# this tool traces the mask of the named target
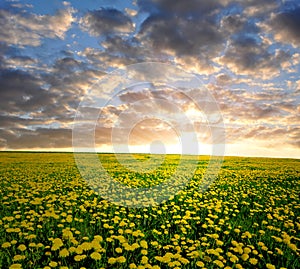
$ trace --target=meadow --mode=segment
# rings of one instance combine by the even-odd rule
[[[177,268],[265,268],[269,269],[300,268],[300,160],[262,158],[226,157],[217,178],[206,192],[199,192],[199,187],[208,162],[208,157],[197,158],[197,169],[186,187],[169,200],[159,205],[140,208],[130,208],[108,202],[95,193],[81,176],[76,166],[72,153],[36,153],[0,152],[1,198],[0,209],[0,268],[10,269],[25,268],[95,269],[106,268]],[[158,169],[151,171],[132,172],[118,163],[113,154],[98,155],[108,172],[119,181],[137,188],[154,186],[169,179],[178,163],[178,155],[169,155]],[[134,157],[142,163],[151,156],[140,154]],[[185,156],[185,164],[188,171],[190,159],[198,157]],[[117,158],[126,159],[128,155],[121,155]]]

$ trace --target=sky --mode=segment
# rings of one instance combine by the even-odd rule
[[[79,104],[86,99],[95,83],[104,83],[103,79],[112,72],[117,72],[134,64],[152,62],[175,66],[196,77],[203,83],[203,88],[211,94],[218,106],[226,135],[224,155],[282,157],[300,158],[300,2],[296,0],[191,0],[179,1],[175,0],[113,1],[106,0],[68,1],[21,1],[11,0],[0,2],[0,150],[21,150],[72,151],[72,132]],[[108,103],[95,107],[100,115],[95,124],[94,137],[95,148],[99,151],[121,150],[126,143],[132,152],[159,152],[176,153],[182,151],[182,139],[178,130],[183,131],[187,135],[195,135],[200,147],[200,153],[207,154],[218,141],[211,139],[213,128],[207,122],[205,111],[182,93],[181,89],[173,89],[168,85],[158,86],[151,83],[131,87],[110,98]],[[154,118],[153,110],[164,114],[165,118]],[[173,111],[173,106],[180,110],[181,117]],[[192,127],[182,123],[187,119]],[[99,96],[103,94],[98,86]]]

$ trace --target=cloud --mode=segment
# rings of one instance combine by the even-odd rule
[[[291,44],[295,47],[300,47],[300,31],[299,27],[300,23],[300,7],[291,10],[278,13],[272,13],[270,19],[265,25],[264,23],[262,28],[267,31],[273,33],[275,40],[279,42]]]
[[[237,38],[230,41],[227,49],[224,55],[218,58],[217,62],[228,67],[233,72],[238,75],[249,75],[265,79],[269,79],[273,77],[278,76],[283,68],[288,65],[291,57],[290,53],[288,51],[277,49],[274,51],[270,51],[268,45],[263,43],[255,37],[242,34],[237,37]]]
[[[19,46],[20,47],[28,46],[32,46],[36,47],[40,45],[43,38],[55,38],[64,39],[66,33],[71,26],[72,22],[75,20],[73,16],[74,10],[70,8],[62,10],[58,10],[56,14],[52,15],[39,15],[31,13],[16,13],[18,12],[2,9],[0,11],[0,25],[1,29],[0,36],[1,41],[6,43],[6,44]]]
[[[200,2],[197,0],[190,0],[184,2],[180,0],[147,0],[145,1],[138,1],[138,5],[142,11],[152,13],[161,13],[178,15],[191,16],[196,16],[202,14],[206,14],[214,11],[219,8],[223,7],[231,1],[225,0],[217,0],[215,1],[203,0]]]
[[[239,0],[238,2],[245,7],[243,12],[246,16],[251,17],[263,17],[270,13],[278,8],[278,2],[273,0]]]
[[[16,128],[14,129],[6,130],[0,129],[0,138],[1,136],[0,144],[0,148],[1,146],[7,149],[25,149],[56,148],[71,148],[72,129],[62,129],[64,128],[57,129],[39,128],[35,130],[29,130]]]
[[[53,95],[48,92],[41,87],[42,83],[41,79],[30,74],[19,70],[2,70],[0,74],[0,84],[1,92],[0,90],[1,108],[2,112],[17,113],[21,111],[25,113],[35,111],[41,109],[45,105],[53,103]]]
[[[300,127],[291,127],[271,125],[253,125],[246,128],[242,126],[237,126],[227,127],[227,141],[230,145],[230,143],[235,143],[238,141],[246,141],[252,139],[252,144],[254,140],[258,142],[255,143],[259,144],[259,141],[263,142],[266,148],[270,147],[277,147],[279,142],[281,146],[282,145],[289,145],[296,146],[298,149],[300,146]]]
[[[198,55],[204,57],[204,53],[207,56],[215,55],[222,47],[223,36],[218,26],[206,18],[200,17],[191,18],[190,20],[184,17],[169,16],[158,14],[160,15],[153,15],[143,22],[139,36],[139,39],[145,44],[149,45],[154,49],[159,51],[160,50],[171,55],[178,56],[185,56]]]
[[[39,61],[28,56],[13,56],[11,57],[5,57],[5,59],[3,61],[6,67],[6,68],[13,69],[27,69],[35,68]]]
[[[106,9],[102,8],[102,9],[91,11],[86,14],[80,21],[80,24],[83,30],[90,32],[89,33],[94,36],[99,36],[103,34],[105,35],[113,33],[128,33],[133,30],[133,24],[130,18],[126,15],[120,11],[115,9]]]

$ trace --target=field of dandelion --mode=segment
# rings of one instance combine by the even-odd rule
[[[71,268],[125,268],[258,268],[300,268],[300,160],[290,159],[282,159],[226,157],[218,177],[206,192],[201,193],[198,189],[209,157],[199,157],[197,170],[187,186],[171,199],[157,206],[141,208],[131,208],[115,205],[99,197],[80,176],[72,153],[33,153],[1,152],[0,157],[1,197],[0,226],[0,268]],[[171,174],[179,160],[177,155],[168,156],[161,169],[143,174],[131,173],[116,163],[116,159],[110,154],[99,155],[112,174],[120,180],[138,186],[151,186]],[[148,159],[148,155],[136,155],[137,159]],[[187,156],[187,169],[191,156]],[[123,154],[120,158],[127,158]]]

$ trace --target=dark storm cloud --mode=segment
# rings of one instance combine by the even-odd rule
[[[176,15],[176,13],[164,13],[162,12],[154,15],[151,15],[143,22],[139,36],[140,40],[146,45],[150,45],[157,50],[162,50],[165,52],[169,52],[177,56],[194,55],[208,54],[207,56],[215,55],[217,51],[221,49],[224,37],[216,21],[211,17],[207,15],[205,16],[195,16],[187,14],[182,14]]]
[[[81,25],[83,29],[87,30],[91,34],[95,36],[99,36],[103,34],[120,33],[127,33],[133,30],[133,25],[131,19],[120,11],[115,9],[99,9],[101,10],[96,10],[88,12],[81,20]]]
[[[16,70],[1,70],[0,75],[0,87],[1,111],[10,113],[27,112],[31,112],[37,110],[41,108],[45,105],[53,104],[53,95],[41,88],[42,84],[41,79],[30,74],[22,71]]]
[[[222,29],[226,30],[227,32],[234,33],[238,32],[242,30],[244,26],[247,21],[246,18],[243,17],[239,14],[232,14],[230,15],[224,16],[221,21],[221,25]]]
[[[198,16],[205,13],[206,14],[220,8],[228,3],[230,1],[225,1],[219,0],[215,1],[205,0],[189,0],[185,1],[177,0],[155,0],[151,1],[147,0],[145,1],[138,1],[138,5],[142,11],[152,13],[161,13],[179,15]]]
[[[92,86],[96,81],[96,79],[102,76],[104,74],[102,72],[89,68],[86,63],[76,60],[71,57],[66,57],[62,58],[58,58],[54,64],[53,67],[49,73],[44,75],[43,78],[47,84],[49,88],[49,92],[55,95],[55,103],[45,109],[46,115],[52,116],[65,121],[72,121],[76,110],[79,104],[81,99]]]
[[[17,116],[5,115],[0,115],[0,124],[1,128],[8,129],[21,128],[25,128],[29,126],[40,125],[44,125],[50,123],[52,123],[52,120],[49,118],[41,118],[37,117],[25,118]]]
[[[262,77],[263,78],[270,78],[279,74],[280,70],[288,63],[291,57],[290,52],[278,49],[273,52],[268,50],[268,45],[264,43],[255,36],[249,36],[244,34],[240,34],[236,39],[231,40],[227,49],[225,55],[220,58],[220,63],[224,64],[230,69],[237,74],[243,74]]]
[[[5,145],[12,149],[21,148],[22,142],[27,148],[50,147],[70,147],[70,135],[61,140],[62,133],[54,128],[68,126],[73,122],[76,110],[82,97],[86,91],[94,82],[95,77],[103,75],[102,73],[88,68],[85,64],[74,59],[70,54],[69,57],[58,58],[51,68],[50,66],[47,73],[35,73],[23,71],[16,69],[2,69],[0,73],[0,97],[1,101],[0,122],[0,127],[14,132],[1,137],[3,142],[5,138]],[[23,58],[13,57],[14,61],[18,60],[29,61],[31,59]],[[49,128],[39,128],[46,125]],[[42,139],[49,140],[43,143]],[[5,66],[8,68],[6,62]]]
[[[84,64],[78,61],[71,57],[63,57],[65,58],[60,58],[55,62],[54,67],[59,72],[73,72],[79,69],[83,69],[81,67],[85,68],[83,67]]]
[[[280,42],[287,43],[291,43],[296,47],[300,47],[300,7],[299,7],[292,10],[274,14],[273,13],[270,20],[268,23],[268,27],[270,31],[274,34],[276,40]]]
[[[35,130],[30,130],[22,128],[16,128],[14,129],[6,130],[0,129],[0,136],[2,141],[0,145],[5,145],[6,148],[15,149],[23,149],[25,145],[25,147],[29,149],[40,148],[58,148],[71,147],[72,129],[62,129],[64,128],[57,129],[39,128]]]

